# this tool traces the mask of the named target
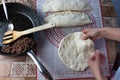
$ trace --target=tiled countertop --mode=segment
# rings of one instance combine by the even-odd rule
[[[25,55],[26,56],[14,57],[8,57],[0,55],[0,80],[36,80],[36,66],[32,60],[31,59],[31,58]],[[104,26],[109,27],[113,27],[117,26],[117,23],[114,10],[113,11],[113,7],[110,0],[101,0],[102,4],[102,11],[104,23]],[[109,58],[111,66],[112,68],[112,64],[113,65],[116,54],[116,44],[115,42],[111,40],[107,40],[107,44],[109,56]],[[5,1],[12,2],[20,2],[29,6],[33,8],[37,7],[34,4],[36,0],[7,0]],[[94,80],[92,79],[84,79],[87,80]],[[0,1],[1,3],[1,0]]]

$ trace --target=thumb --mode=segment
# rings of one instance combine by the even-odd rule
[[[86,40],[89,36],[87,34],[83,34],[82,37],[83,40]]]

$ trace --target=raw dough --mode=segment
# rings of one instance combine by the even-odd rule
[[[46,0],[44,4],[43,5],[43,12],[52,12],[65,11],[72,11],[70,10],[75,11],[80,11],[91,10],[92,9],[90,5],[86,2],[84,0],[84,2],[80,0]]]
[[[80,32],[76,32],[68,35],[64,38],[62,40],[60,43],[58,53],[60,58],[66,66],[73,70],[79,71],[83,71],[88,67],[87,60],[90,56],[94,54],[94,44],[92,40],[91,39],[83,40],[82,41],[81,36],[85,33]]]
[[[83,25],[89,24],[93,22],[92,21],[86,13],[82,12],[73,12],[69,11],[67,12],[63,12],[53,13],[49,14],[46,18],[45,16],[45,23],[55,23],[56,25],[56,27],[77,27]]]

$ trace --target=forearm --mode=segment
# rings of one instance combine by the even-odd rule
[[[94,69],[93,72],[96,79],[97,80],[107,80],[107,78],[102,75],[100,69]]]
[[[107,38],[112,40],[119,41],[120,41],[120,29],[118,28],[102,28],[101,31],[101,37]]]
[[[102,75],[102,74],[98,72],[97,74],[96,72],[94,73],[96,80],[107,80],[107,78]]]

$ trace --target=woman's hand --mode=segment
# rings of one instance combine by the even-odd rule
[[[97,69],[98,70],[100,66],[103,62],[105,59],[105,57],[100,53],[101,52],[97,50],[94,55],[93,55],[88,59],[88,63],[91,69],[94,71]]]
[[[90,38],[94,40],[94,39],[98,39],[102,37],[101,35],[102,35],[101,31],[102,33],[102,28],[96,28],[92,29],[84,29],[82,32],[86,34],[81,37],[84,39]]]
[[[106,78],[102,75],[100,70],[100,66],[103,62],[105,59],[105,57],[98,51],[96,51],[94,55],[91,56],[88,60],[89,67],[90,67],[93,72],[95,76],[96,80],[106,80]]]

